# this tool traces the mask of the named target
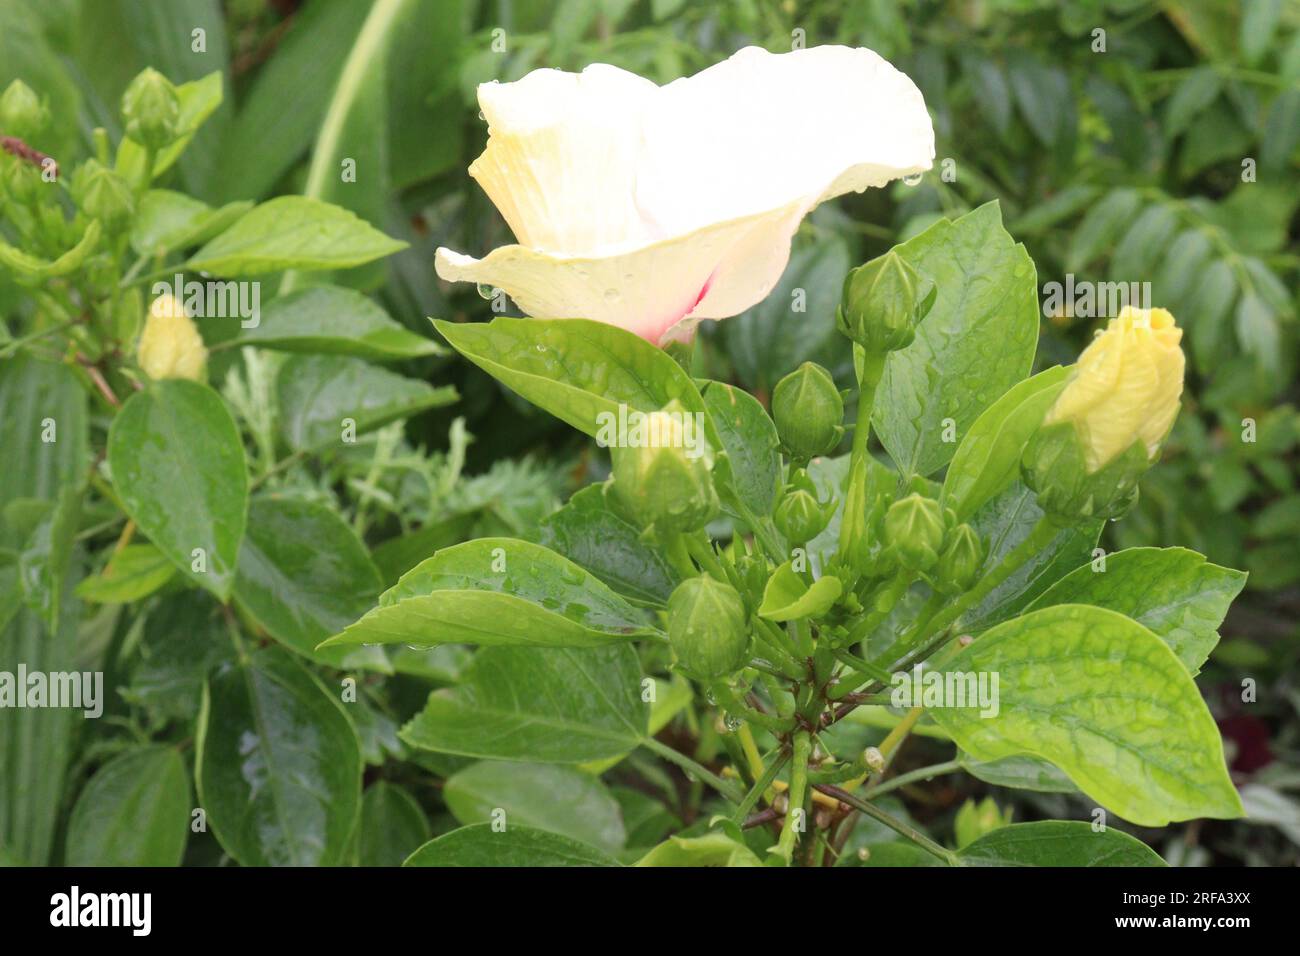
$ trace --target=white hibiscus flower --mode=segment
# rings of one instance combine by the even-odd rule
[[[469,170],[504,216],[519,241],[477,259],[440,247],[435,263],[439,277],[502,288],[532,317],[593,319],[624,327],[655,343],[688,335],[700,319],[732,317],[763,299],[781,276],[789,257],[791,238],[805,214],[825,200],[930,169],[934,155],[933,128],[920,92],[911,80],[870,49],[827,46],[779,54],[747,47],[720,64],[662,87],[624,70],[599,63],[577,74],[542,68],[513,83],[480,85],[477,96],[489,126],[488,145]]]

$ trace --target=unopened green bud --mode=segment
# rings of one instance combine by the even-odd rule
[[[937,582],[940,589],[953,594],[967,591],[975,582],[983,565],[985,555],[983,545],[978,535],[970,525],[963,523],[954,529],[940,556],[936,571]]]
[[[693,531],[703,527],[718,513],[719,503],[711,478],[711,456],[700,420],[674,401],[663,409],[645,416],[639,427],[627,435],[627,441],[614,443],[611,448],[614,491],[633,516],[643,525],[664,533]]]
[[[831,452],[842,436],[843,400],[829,372],[821,366],[811,362],[806,362],[778,382],[772,394],[772,413],[782,442],[795,458],[804,460]]]
[[[936,292],[934,283],[919,272],[895,251],[891,251],[851,271],[845,279],[841,303],[837,312],[837,324],[841,332],[871,353],[881,353],[904,348],[913,341],[916,327],[932,307]]]
[[[835,508],[834,500],[823,503],[818,500],[815,485],[805,471],[801,469],[796,472],[789,489],[777,505],[774,515],[774,521],[778,530],[791,544],[804,544],[816,537],[828,524]]]
[[[945,531],[944,519],[938,501],[914,493],[890,505],[884,520],[886,545],[902,566],[914,571],[928,571],[937,562]]]
[[[26,140],[30,140],[44,130],[49,120],[48,110],[33,90],[20,80],[14,79],[0,96],[0,134]]]
[[[42,185],[40,171],[23,160],[0,152],[0,179],[3,183],[3,193],[15,202],[22,204],[29,203],[36,199]]]
[[[135,77],[123,95],[122,114],[126,136],[142,145],[157,150],[169,145],[177,138],[180,110],[178,97],[174,86],[165,76],[150,67]]]
[[[741,668],[747,660],[749,639],[743,602],[737,591],[729,585],[707,576],[686,579],[675,588],[668,601],[668,636],[679,667],[686,675],[702,680],[709,680],[727,675]]]
[[[134,212],[134,196],[130,187],[124,179],[115,172],[105,167],[95,160],[87,160],[76,173],[73,191],[74,199],[81,210],[89,217],[99,219],[104,226],[111,231],[124,224]]]

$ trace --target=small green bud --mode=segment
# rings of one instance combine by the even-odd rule
[[[781,440],[794,457],[804,460],[831,452],[843,433],[843,400],[829,372],[821,366],[811,362],[806,362],[778,382],[772,394],[772,412]]]
[[[747,660],[749,640],[744,605],[738,592],[729,585],[707,576],[686,579],[675,588],[668,601],[668,636],[679,667],[686,675],[702,680],[709,680],[727,675],[741,668]]]
[[[975,582],[983,565],[985,555],[983,545],[979,537],[970,525],[964,523],[957,526],[952,532],[948,542],[940,556],[936,571],[937,582],[940,589],[953,594],[967,591]]]
[[[835,508],[833,499],[825,504],[818,500],[815,485],[805,471],[799,468],[790,484],[790,488],[777,505],[774,515],[774,521],[778,530],[791,544],[804,544],[816,537],[828,524]]]
[[[914,493],[890,505],[884,520],[886,545],[902,566],[915,571],[927,571],[935,565],[944,538],[945,528],[943,514],[937,501]]]
[[[20,80],[14,79],[0,97],[0,134],[14,137],[25,140],[30,140],[44,130],[49,120],[49,111],[33,90]]]
[[[106,229],[112,231],[125,223],[134,214],[135,202],[133,192],[125,180],[116,173],[92,159],[85,162],[74,176],[73,197],[77,205],[87,216],[100,220]]]
[[[937,290],[933,282],[919,272],[895,251],[891,251],[851,271],[845,279],[841,303],[837,312],[837,324],[841,332],[871,353],[882,353],[904,348],[913,341],[916,327],[932,307]]]
[[[1095,472],[1088,473],[1086,448],[1074,424],[1067,420],[1040,427],[1027,444],[1021,463],[1022,478],[1037,495],[1037,503],[1046,513],[1067,523],[1091,519],[1115,519],[1127,512],[1137,500],[1139,479],[1152,463],[1145,444],[1139,439]]]
[[[1014,815],[1014,808],[1008,807],[1004,814],[991,797],[987,797],[978,803],[972,798],[967,800],[959,810],[954,821],[954,835],[958,849],[962,849],[981,837],[997,829],[1010,825]]]
[[[16,203],[25,204],[32,202],[38,197],[42,184],[40,171],[19,158],[10,156],[6,153],[0,153],[0,180],[3,184],[3,193]]]
[[[147,68],[134,78],[123,95],[122,114],[126,136],[142,145],[157,150],[169,145],[177,139],[180,107],[175,87],[165,76],[151,68]]]
[[[711,457],[703,431],[694,417],[675,400],[662,410],[647,415],[640,433],[626,444],[611,446],[614,491],[633,517],[643,525],[664,533],[685,532],[701,529],[719,512],[719,502],[711,477]]]

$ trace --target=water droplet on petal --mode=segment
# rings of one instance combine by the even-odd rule
[[[477,283],[476,288],[480,297],[486,300],[491,300],[494,296],[495,290],[491,285],[483,283]]]
[[[921,183],[923,175],[919,173],[902,178],[904,183],[909,186],[915,186]]]

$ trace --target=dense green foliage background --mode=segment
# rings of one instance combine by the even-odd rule
[[[410,248],[334,278],[372,294],[406,327],[428,336],[427,317],[478,321],[494,313],[474,289],[438,283],[431,265],[439,244],[479,255],[513,237],[465,170],[487,137],[473,95],[478,82],[515,79],[540,65],[576,70],[592,62],[612,62],[661,82],[692,73],[751,43],[778,50],[829,43],[871,46],[918,82],[936,123],[937,167],[917,185],[898,184],[820,208],[803,227],[782,286],[746,315],[705,329],[699,370],[767,395],[776,380],[807,358],[823,362],[849,385],[848,353],[834,337],[833,314],[845,271],[932,224],[997,198],[1010,234],[1025,243],[1044,281],[1151,280],[1154,304],[1170,308],[1187,331],[1189,396],[1162,464],[1144,479],[1140,506],[1107,546],[1182,545],[1252,574],[1199,681],[1227,739],[1229,761],[1253,820],[1181,825],[1154,845],[1171,863],[1295,863],[1300,830],[1300,417],[1296,403],[1296,208],[1300,201],[1300,4],[1282,0],[1215,2],[968,0],[911,3],[900,0],[559,0],[552,2],[436,0],[416,4],[382,42],[359,35],[369,4],[339,0],[52,0],[39,4],[0,0],[0,88],[18,76],[47,97],[56,123],[46,151],[61,158],[89,155],[96,125],[118,138],[117,104],[128,80],[151,65],[179,83],[222,71],[226,96],[171,175],[171,186],[212,204],[301,192],[348,207]],[[435,355],[402,363],[406,376],[458,387],[461,401],[375,433],[349,453],[280,468],[276,439],[287,426],[271,399],[277,370],[231,348],[214,353],[211,378],[235,410],[255,467],[277,489],[302,492],[337,508],[368,545],[385,583],[439,546],[484,533],[537,538],[539,521],[575,489],[604,475],[605,457],[564,425],[525,404],[464,363]],[[71,743],[68,785],[47,795],[57,807],[36,845],[56,845],[84,780],[127,743],[165,737],[169,721],[191,717],[202,672],[155,654],[141,666],[123,652],[167,628],[169,608],[135,621],[105,612],[84,623],[127,692],[92,738]],[[361,734],[371,780],[397,748],[394,716],[418,709],[428,688],[464,663],[451,654],[401,667]],[[427,781],[457,769],[446,759],[424,753],[366,793],[361,820],[403,818],[416,835],[429,827],[399,782],[437,806]],[[1039,365],[1070,362],[1098,324],[1066,313],[1045,317]],[[943,831],[967,796],[985,793],[974,782],[907,793],[910,813]],[[996,790],[1018,819],[1082,815],[1064,796]],[[134,751],[135,774],[176,774],[168,751]],[[26,309],[20,290],[0,278],[0,316],[19,319]],[[222,850],[210,839],[189,841],[189,862],[217,861]],[[334,173],[342,156],[358,159],[358,182],[342,185]],[[791,289],[807,290],[807,314],[788,313]],[[187,40],[196,26],[206,30],[206,53],[194,55]],[[193,655],[203,656],[201,628],[186,618]],[[1244,677],[1258,682],[1258,703],[1240,703]],[[204,326],[212,346],[238,330]],[[1255,441],[1242,441],[1246,419],[1255,422]]]

